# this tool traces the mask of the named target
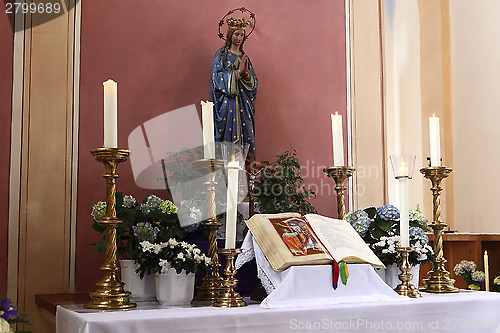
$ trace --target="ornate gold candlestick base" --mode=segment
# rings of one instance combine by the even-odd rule
[[[430,179],[432,184],[431,190],[433,194],[433,221],[431,225],[434,232],[434,239],[433,246],[436,257],[433,263],[433,269],[428,272],[429,279],[423,279],[424,287],[420,288],[423,291],[435,293],[450,293],[460,291],[454,285],[455,280],[450,278],[450,274],[445,268],[446,259],[444,258],[443,243],[443,237],[442,239],[443,229],[448,225],[440,221],[441,210],[440,197],[440,193],[443,189],[440,185],[441,181],[451,173],[452,169],[445,167],[426,167],[419,170],[425,176],[423,177]]]
[[[234,264],[235,255],[240,253],[243,251],[240,249],[220,249],[218,252],[226,256],[227,260],[226,267],[224,271],[225,279],[223,280],[224,290],[217,301],[212,306],[219,307],[242,307],[247,306],[246,302],[243,299],[234,289],[236,287],[238,280],[234,278],[236,271]]]
[[[333,167],[326,168],[322,170],[330,177],[333,178],[336,184],[335,190],[337,194],[337,201],[338,219],[345,220],[345,201],[344,199],[346,187],[344,185],[345,180],[349,177],[353,175],[355,168],[346,166],[335,166]]]
[[[193,165],[199,170],[206,173],[206,178],[208,210],[208,216],[212,216],[203,224],[208,231],[208,255],[211,259],[212,265],[212,269],[203,277],[201,286],[196,287],[196,295],[194,300],[203,301],[216,301],[224,288],[222,285],[222,278],[219,273],[218,249],[216,235],[218,229],[221,225],[217,220],[216,216],[215,197],[215,185],[216,187],[215,171],[224,167],[223,160],[217,159],[202,159],[193,162]]]
[[[90,151],[97,161],[103,163],[106,172],[103,176],[106,180],[106,213],[104,219],[98,223],[105,228],[105,261],[103,265],[100,269],[103,273],[103,278],[96,284],[97,291],[90,293],[91,301],[83,306],[86,308],[95,309],[123,309],[135,307],[137,305],[129,301],[130,292],[123,290],[123,284],[117,277],[117,273],[120,269],[117,263],[116,252],[117,252],[116,239],[116,226],[122,222],[116,218],[116,202],[115,198],[116,186],[116,180],[119,176],[115,173],[118,164],[124,161],[131,151],[115,148],[97,148]]]
[[[399,267],[402,273],[398,275],[399,279],[402,283],[398,285],[395,289],[396,292],[401,295],[413,298],[418,298],[422,297],[415,286],[410,283],[413,277],[409,272],[410,272],[411,267],[408,260],[409,253],[416,249],[413,247],[396,247],[396,251],[400,253],[402,261]]]

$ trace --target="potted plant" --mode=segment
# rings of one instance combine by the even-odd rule
[[[458,275],[463,277],[468,286],[467,289],[474,290],[481,290],[481,284],[485,279],[485,273],[481,271],[476,271],[477,265],[472,261],[463,260],[459,264],[454,265],[454,272],[458,277]]]
[[[138,265],[137,271],[142,276],[155,273],[156,287],[156,297],[161,304],[166,305],[185,305],[190,303],[194,295],[194,284],[195,273],[208,271],[211,266],[211,262],[210,258],[203,254],[196,245],[170,238],[167,242],[161,242],[157,243],[146,241],[139,242],[139,250],[134,263]]]
[[[306,190],[303,185],[304,181],[300,170],[300,166],[295,148],[291,145],[289,150],[278,156],[277,160],[271,163],[267,161],[262,162],[265,166],[259,177],[255,182],[255,187],[254,196],[260,213],[273,213],[296,212],[303,214],[314,213],[318,213],[309,200],[315,197],[315,193],[311,190]]]
[[[125,284],[125,289],[132,293],[132,298],[146,300],[155,298],[154,275],[141,277],[135,272],[136,268],[134,262],[135,256],[140,242],[145,240],[149,241],[164,240],[173,237],[183,238],[186,233],[181,227],[177,215],[178,209],[171,201],[162,199],[154,195],[150,195],[139,204],[133,196],[116,193],[116,215],[122,222],[117,227],[116,237],[118,258],[122,258],[120,262],[122,280]],[[92,207],[93,228],[101,233],[105,230],[98,222],[104,218],[106,207],[106,202],[98,202]],[[104,235],[95,245],[98,253],[104,253],[105,239]]]
[[[353,227],[379,258],[386,266],[385,270],[378,270],[377,272],[386,283],[394,288],[400,283],[398,276],[400,259],[396,250],[400,243],[400,231],[399,223],[400,213],[398,209],[392,205],[385,205],[377,208],[373,207],[348,213],[346,219]],[[413,276],[412,284],[418,285],[418,280],[419,266],[429,261],[433,260],[434,256],[433,250],[425,233],[428,229],[427,224],[427,220],[417,207],[417,210],[410,210],[409,214],[410,226],[410,246],[415,247],[415,251],[409,253],[409,262],[412,267],[411,273]]]

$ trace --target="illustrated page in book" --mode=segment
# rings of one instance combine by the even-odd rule
[[[308,214],[305,217],[318,237],[334,259],[337,261],[343,260],[347,263],[369,263],[374,267],[385,267],[383,264],[349,223],[343,220],[339,220],[315,214]]]

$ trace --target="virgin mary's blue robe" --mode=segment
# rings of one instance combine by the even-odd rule
[[[248,69],[250,76],[248,80],[241,79],[236,81],[236,72],[243,54],[238,55],[229,51],[222,53],[222,48],[215,53],[212,66],[211,89],[211,100],[214,104],[214,134],[216,142],[228,141],[242,145],[246,143],[250,144],[249,153],[255,153],[255,135],[254,116],[255,114],[254,103],[256,95],[258,82],[251,62],[248,59]]]

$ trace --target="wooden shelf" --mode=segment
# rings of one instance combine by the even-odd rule
[[[489,257],[490,280],[500,272],[500,234],[484,234],[462,233],[443,233],[443,244],[444,256],[447,261],[445,265],[446,269],[451,273],[450,277],[456,280],[455,286],[462,289],[466,289],[467,285],[461,276],[456,276],[453,271],[454,266],[462,260],[469,260],[475,262],[478,270],[484,271],[484,264],[483,260],[484,250],[488,251]],[[432,269],[432,264],[429,263],[420,267],[420,285],[422,285],[422,280],[427,277],[427,272]],[[428,234],[431,244],[434,238],[432,234]]]
[[[57,305],[82,304],[88,303],[91,299],[88,293],[64,293],[59,294],[41,294],[35,295],[35,304],[39,306],[51,314],[55,316],[56,314],[56,309]]]

